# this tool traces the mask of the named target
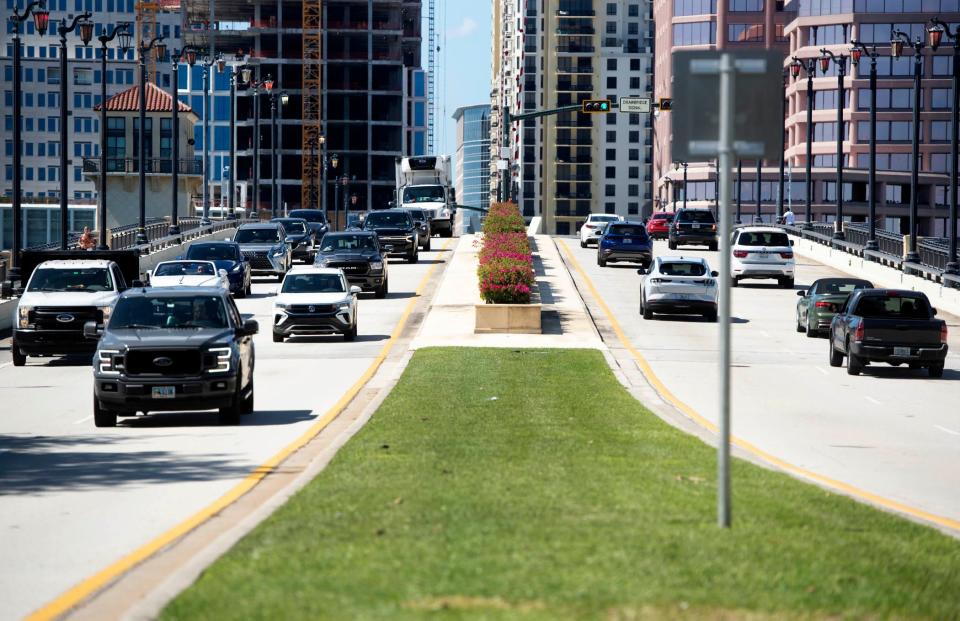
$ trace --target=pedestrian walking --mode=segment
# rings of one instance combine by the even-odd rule
[[[92,236],[88,226],[84,226],[83,231],[78,241],[78,246],[83,250],[93,250],[96,246],[96,242]]]
[[[795,215],[792,211],[790,207],[788,207],[786,212],[783,215],[783,220],[784,224],[791,226],[795,225]]]

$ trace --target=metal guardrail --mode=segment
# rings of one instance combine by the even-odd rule
[[[139,158],[106,158],[106,169],[108,173],[121,173],[126,174],[139,172]],[[173,164],[170,158],[145,158],[145,174],[168,174],[172,173]],[[177,159],[178,174],[191,175],[202,175],[202,159]],[[100,158],[89,158],[85,157],[82,161],[82,169],[84,173],[98,173],[100,169]]]
[[[129,246],[138,250],[142,254],[149,254],[168,247],[179,244],[207,235],[230,229],[251,221],[245,219],[218,220],[208,225],[201,226],[197,219],[197,225],[185,230],[182,226],[180,235],[166,235],[152,239],[146,244]]]

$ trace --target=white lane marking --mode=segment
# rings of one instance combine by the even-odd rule
[[[813,367],[824,375],[828,375],[829,373],[828,371],[818,366],[815,366]]]
[[[92,419],[94,417],[90,415],[82,419],[78,420],[73,423],[74,425],[83,423]]]
[[[867,396],[863,397],[869,402],[873,404],[878,406],[882,406],[883,404],[882,402],[871,397]]]
[[[943,427],[939,425],[935,425],[933,426],[942,431],[952,435],[960,436],[960,432],[956,431]]]

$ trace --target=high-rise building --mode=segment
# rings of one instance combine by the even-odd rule
[[[425,152],[427,119],[425,77],[421,65],[421,0],[355,0],[287,2],[214,3],[203,0],[184,0],[185,42],[215,53],[222,52],[228,60],[228,70],[214,78],[214,104],[211,111],[212,137],[211,194],[217,195],[229,156],[229,62],[239,50],[250,59],[256,80],[272,79],[274,91],[287,94],[287,103],[276,100],[278,165],[280,203],[276,209],[322,205],[320,184],[323,149],[317,138],[323,134],[327,156],[337,155],[338,168],[327,167],[326,209],[334,211],[335,179],[347,177],[340,196],[356,197],[356,208],[386,208],[394,193],[396,156]],[[254,91],[242,85],[237,95],[237,184],[246,187],[241,195],[253,197],[254,131],[260,129],[258,206],[270,209],[273,143],[270,97],[260,90],[259,123],[255,118]],[[189,97],[192,108],[201,112],[202,74],[197,66],[181,84],[181,97]]]
[[[576,111],[511,123],[506,147],[501,123],[503,106],[513,114],[579,104],[582,100],[602,98],[615,102],[622,96],[649,96],[652,88],[653,42],[650,4],[639,0],[545,0],[493,0],[494,52],[491,122],[491,147],[496,155],[508,154],[511,195],[518,200],[525,217],[542,216],[546,233],[572,234],[590,212],[616,213],[639,218],[651,209],[649,161],[651,140],[649,118],[617,112],[592,116]],[[496,188],[503,164],[491,167]]]
[[[455,162],[455,189],[458,204],[485,209],[489,207],[490,201],[489,181],[490,177],[490,104],[482,104],[458,108],[453,115],[456,124],[457,147]],[[464,223],[473,222],[476,230],[480,213],[476,211],[466,211],[462,216]]]
[[[101,76],[101,45],[97,37],[110,32],[120,23],[135,24],[137,17],[135,0],[47,0],[46,6],[50,11],[48,32],[43,37],[37,33],[32,19],[21,24],[22,92],[22,132],[23,146],[21,162],[22,198],[27,203],[55,200],[60,195],[60,147],[59,116],[61,103],[69,107],[70,119],[67,135],[68,167],[66,171],[70,204],[95,203],[96,187],[83,173],[82,159],[99,156],[100,117],[93,107],[100,103],[101,80],[106,79],[108,97],[137,84],[139,80],[135,49],[120,54],[117,38],[107,46],[107,75]],[[8,0],[0,12],[5,27],[0,32],[0,63],[3,67],[0,88],[3,92],[3,125],[0,131],[3,150],[0,154],[3,176],[0,180],[0,194],[8,201],[13,189],[13,28],[9,21],[14,3]],[[76,32],[68,36],[68,76],[60,76],[59,54],[60,44],[56,29],[61,19],[69,19],[85,11],[91,12],[94,25],[93,40],[85,47]],[[165,37],[168,48],[178,47],[181,34],[181,19],[175,3],[159,2],[155,15],[156,33]],[[165,89],[170,87],[171,74],[169,63],[157,63],[155,77],[158,85]],[[69,96],[67,102],[59,102],[60,79],[67,79]]]

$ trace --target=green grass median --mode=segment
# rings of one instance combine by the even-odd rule
[[[960,618],[960,542],[940,533],[742,461],[733,463],[734,529],[724,532],[715,526],[715,450],[659,420],[625,392],[597,351],[439,348],[417,351],[396,388],[368,424],[345,446],[322,474],[232,549],[164,610],[163,619],[600,619],[612,621],[646,619]]]

